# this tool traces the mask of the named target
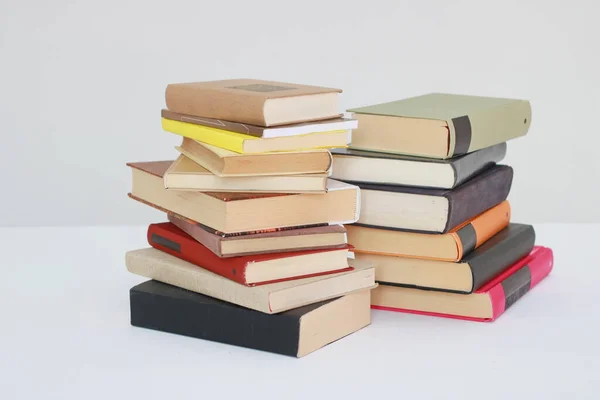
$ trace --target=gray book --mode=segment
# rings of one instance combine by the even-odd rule
[[[363,183],[371,183],[446,189],[451,189],[465,182],[480,173],[492,167],[504,159],[507,149],[507,143],[501,143],[496,145],[458,157],[444,160],[352,149],[337,149],[332,151],[333,159],[332,177],[346,182]]]

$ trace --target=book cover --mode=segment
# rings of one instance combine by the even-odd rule
[[[155,248],[234,281],[247,286],[255,286],[295,279],[305,278],[353,270],[346,264],[338,267],[331,265],[329,270],[316,273],[305,274],[267,281],[255,282],[248,282],[246,271],[249,265],[280,259],[290,260],[294,258],[305,258],[310,255],[324,253],[331,251],[343,251],[351,248],[347,245],[342,248],[309,250],[269,254],[262,254],[225,258],[221,258],[172,223],[149,224],[147,235],[148,243]],[[316,265],[320,270],[324,267]]]
[[[196,163],[182,153],[171,165],[165,173],[163,178],[165,188],[170,190],[189,191],[235,192],[252,193],[325,193],[329,174],[324,173],[318,174],[299,174],[280,176],[255,176],[233,177],[219,177]]]
[[[283,227],[294,227],[324,224],[337,225],[357,221],[360,211],[360,191],[358,187],[328,178],[326,193],[304,194],[208,192],[186,192],[170,191],[164,188],[163,176],[173,161],[127,163],[132,170],[132,190],[129,197],[164,210],[179,214],[210,227],[215,230],[229,234],[246,232],[271,230]],[[238,217],[244,214],[244,218]]]
[[[467,294],[475,291],[482,287],[516,262],[530,253],[535,243],[535,231],[532,225],[510,223],[508,226],[458,262],[452,262],[400,257],[391,257],[392,261],[397,260],[396,265],[389,266],[382,263],[377,264],[377,256],[363,256],[357,252],[356,256],[358,260],[375,264],[377,269],[376,279],[379,284],[404,287],[412,287],[420,289],[444,291]],[[431,272],[436,270],[440,273],[451,274],[455,276],[446,276],[442,279]],[[393,282],[389,277],[393,275],[395,277]],[[419,271],[420,273],[408,273],[411,271]],[[459,275],[462,279],[456,282]],[[400,274],[400,270],[406,273]],[[451,283],[456,286],[451,287]]]
[[[290,229],[283,228],[265,232],[245,232],[234,235],[227,235],[211,229],[177,214],[168,212],[168,220],[173,224],[210,250],[219,257],[224,258],[255,254],[264,254],[317,249],[334,249],[345,248],[347,244],[346,235],[346,229],[341,225],[327,225],[312,227],[301,227]],[[251,243],[259,242],[261,246],[257,246],[245,251],[227,249],[229,243],[240,243],[238,242]],[[285,238],[306,238],[301,241],[296,240],[292,243]]]
[[[313,133],[355,129],[357,126],[357,121],[349,118],[334,118],[326,120],[300,123],[275,127],[267,127],[211,118],[188,115],[173,112],[162,108],[161,113],[162,118],[183,122],[206,126],[261,138],[266,138],[281,137]]]
[[[552,249],[542,246],[535,246],[530,253],[473,293],[468,295],[407,288],[387,288],[381,285],[373,292],[372,309],[392,311],[483,322],[490,322],[495,320],[503,314],[551,273],[554,265],[554,258]],[[381,293],[376,292],[381,288],[385,290],[396,290],[394,297],[398,307],[390,307],[377,305],[382,303]]]
[[[428,120],[436,120],[444,123],[449,133],[449,145],[445,159],[468,153],[522,136],[528,132],[531,122],[531,106],[528,100],[441,93],[431,93],[424,95],[391,102],[356,108],[347,111],[354,113]]]
[[[437,189],[402,186],[397,186],[363,183],[356,183],[362,190],[381,191],[447,198],[448,208],[445,227],[439,233],[446,233],[468,220],[500,203],[506,199],[511,189],[513,177],[513,170],[510,166],[502,165],[497,165],[483,172],[454,189]],[[370,227],[416,231],[415,229],[377,225],[371,225],[364,222],[362,215],[355,224]]]
[[[201,82],[177,83],[168,85],[165,92],[166,107],[171,111],[183,114],[220,119],[263,126],[283,125],[293,123],[332,118],[337,118],[341,115],[337,109],[337,101],[330,106],[316,112],[317,105],[312,104],[310,108],[315,110],[312,114],[284,120],[270,121],[268,113],[270,106],[269,102],[279,99],[300,98],[301,102],[311,96],[336,95],[343,91],[340,89],[273,81],[250,79],[230,79],[224,80]],[[325,111],[325,115],[320,115]]]
[[[348,261],[354,269],[350,271],[308,278],[291,280],[264,285],[249,287],[199,267],[193,264],[151,247],[137,250],[128,251],[125,256],[125,264],[128,271],[133,274],[155,280],[265,313],[273,314],[321,301],[341,296],[364,289],[371,289],[375,287],[374,276],[374,268],[370,265],[351,260]]]
[[[249,135],[206,126],[162,118],[161,125],[163,130],[207,144],[219,147],[240,154],[258,154],[270,152],[297,151],[316,149],[322,149],[346,147],[351,140],[351,131],[340,130],[285,137],[278,137],[265,139]]]
[[[370,300],[369,291],[365,290],[328,300],[321,301],[277,314],[267,314],[153,280],[149,280],[130,289],[130,321],[132,326],[144,328],[206,340],[296,357],[302,357],[317,350],[370,324]]]
[[[354,148],[335,149],[331,151],[334,157],[333,178],[356,183],[375,183],[389,185],[415,186],[427,188],[440,188],[451,189],[460,185],[483,171],[492,167],[505,158],[507,147],[507,143],[502,143],[467,154],[450,159],[437,159],[397,154],[353,149]],[[344,169],[340,167],[347,157],[358,159],[368,159],[369,163],[361,163],[362,168],[351,168],[352,174],[344,174]],[[449,180],[443,179],[447,176]]]
[[[375,254],[454,262],[458,262],[509,225],[511,214],[510,203],[506,200],[496,206],[484,212],[444,234],[411,232],[388,229],[379,229],[366,227],[353,224],[346,226],[348,234],[348,242],[353,244],[355,253]]]

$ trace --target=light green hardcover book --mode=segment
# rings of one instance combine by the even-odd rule
[[[357,129],[353,131],[351,147],[358,149],[444,159],[462,155],[525,135],[531,123],[531,107],[528,100],[436,93],[396,101],[347,110],[359,121]]]

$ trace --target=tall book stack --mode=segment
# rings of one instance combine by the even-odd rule
[[[350,148],[334,150],[333,178],[361,187],[361,213],[357,223],[347,226],[349,242],[355,247],[356,259],[374,263],[379,286],[372,293],[372,308],[484,321],[492,321],[549,274],[553,265],[552,249],[535,244],[534,226],[511,221],[511,206],[507,200],[513,180],[513,168],[500,164],[507,152],[507,141],[526,135],[531,123],[531,109],[528,101],[509,99],[436,93],[349,110],[360,124],[353,134]]]
[[[173,84],[166,87],[166,109],[162,110],[162,128],[183,138],[175,160],[128,163],[132,173],[131,198],[165,212],[168,221],[150,224],[146,234],[150,247],[126,253],[126,266],[130,272],[151,279],[130,289],[131,325],[293,356],[301,357],[370,324],[370,291],[375,285],[373,267],[348,258],[352,252],[343,224],[355,222],[359,219],[360,190],[357,186],[330,179],[332,159],[329,149],[347,147],[357,120],[342,118],[338,110],[340,89],[245,79]]]

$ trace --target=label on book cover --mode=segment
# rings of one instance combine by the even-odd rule
[[[529,266],[525,265],[520,269],[504,280],[501,284],[505,294],[505,311],[519,299],[529,291],[531,284],[531,272]]]

